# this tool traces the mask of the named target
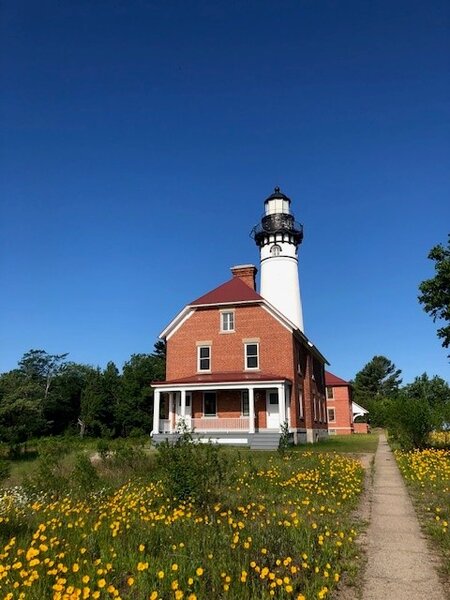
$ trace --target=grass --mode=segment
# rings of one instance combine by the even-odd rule
[[[0,506],[0,598],[14,591],[13,597],[37,600],[72,598],[128,599],[231,600],[271,599],[320,600],[328,597],[345,571],[351,568],[357,551],[355,541],[357,527],[352,516],[362,490],[363,471],[359,462],[348,456],[318,452],[310,447],[281,456],[278,452],[257,453],[227,449],[224,455],[227,469],[216,488],[214,502],[204,505],[188,499],[181,501],[168,497],[164,472],[155,460],[155,453],[134,455],[121,451],[121,459],[110,458],[100,461],[96,468],[97,486],[90,493],[83,489],[84,473],[79,471],[76,478],[70,474],[70,465],[65,462],[59,489],[50,494],[40,490],[34,499],[21,495],[10,495]],[[189,449],[190,466],[195,476],[195,465],[204,448]]]
[[[370,434],[363,434],[343,435],[329,436],[329,438],[318,442],[314,444],[302,445],[298,446],[299,450],[304,451],[306,448],[308,451],[319,452],[328,452],[351,453],[357,454],[364,453],[375,453],[378,445],[378,440],[379,438],[377,433],[372,433]]]

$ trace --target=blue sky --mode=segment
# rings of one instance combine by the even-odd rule
[[[104,366],[109,359],[121,366],[133,353],[151,352],[158,334],[183,305],[229,278],[229,266],[258,261],[258,251],[248,234],[261,217],[264,200],[277,184],[290,197],[297,220],[304,224],[305,237],[300,254],[300,273],[306,332],[330,361],[330,371],[349,379],[375,354],[384,354],[403,370],[405,383],[425,371],[448,379],[448,359],[436,335],[436,326],[417,303],[418,282],[433,275],[433,263],[425,258],[433,245],[446,242],[450,219],[449,125],[450,121],[449,40],[450,5],[443,0],[417,1],[209,1],[81,0],[44,1],[4,0],[0,17],[1,217],[0,372],[14,368],[24,351],[41,347],[52,353],[69,352],[71,360]]]

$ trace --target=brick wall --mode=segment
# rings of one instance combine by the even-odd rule
[[[244,340],[259,338],[259,373],[277,375],[293,380],[293,351],[292,334],[286,329],[259,305],[235,306],[235,333],[220,333],[220,310],[216,308],[197,309],[194,313],[167,341],[167,381],[197,374],[197,341],[211,341],[211,372],[215,373],[244,371]]]
[[[349,386],[342,385],[332,387],[333,391],[333,398],[327,398],[327,408],[335,410],[335,421],[329,421],[329,430],[335,430],[335,434],[349,434],[353,433],[353,424],[351,394],[351,390]]]
[[[314,358],[304,343],[296,337],[259,305],[243,305],[233,307],[235,314],[235,332],[221,332],[220,311],[223,307],[198,308],[193,314],[167,341],[167,380],[180,379],[197,374],[197,342],[208,342],[211,346],[211,373],[244,372],[244,340],[259,340],[259,374],[275,375],[292,381],[290,404],[291,427],[298,428],[327,429],[326,420],[324,386],[324,366]],[[241,415],[240,393],[220,391],[217,397],[219,416],[236,417]],[[255,427],[266,428],[266,390],[256,390],[255,395]],[[201,417],[203,413],[201,392],[194,392],[192,417]],[[303,401],[303,417],[300,417],[299,396],[301,390]],[[316,419],[314,419],[313,397],[317,403]]]

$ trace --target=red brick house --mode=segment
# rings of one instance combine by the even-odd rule
[[[350,383],[325,370],[326,396],[329,434],[334,435],[339,435],[357,433],[367,433],[368,429],[367,424],[355,422],[355,418],[368,414],[367,410],[352,401],[352,388]]]
[[[266,201],[266,219],[254,239],[271,262],[262,274],[261,286],[266,288],[265,297],[257,292],[255,281],[257,270],[253,265],[243,265],[232,268],[233,278],[185,306],[159,336],[167,342],[166,382],[154,383],[154,419],[152,435],[155,441],[174,436],[180,419],[199,437],[224,443],[243,444],[254,448],[277,447],[282,427],[287,423],[294,442],[313,441],[327,435],[324,357],[303,333],[297,269],[297,247],[300,242],[299,231],[289,211],[290,200],[277,190]],[[287,278],[287,293],[299,292],[294,301],[281,297],[283,311],[274,303]],[[272,303],[266,298],[273,292]],[[278,275],[283,275],[277,282],[273,279]],[[291,280],[295,274],[297,282]]]

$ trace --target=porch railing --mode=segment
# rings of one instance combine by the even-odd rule
[[[248,431],[249,425],[249,421],[248,417],[227,418],[212,417],[208,418],[192,418],[191,423],[192,428],[196,431]]]

